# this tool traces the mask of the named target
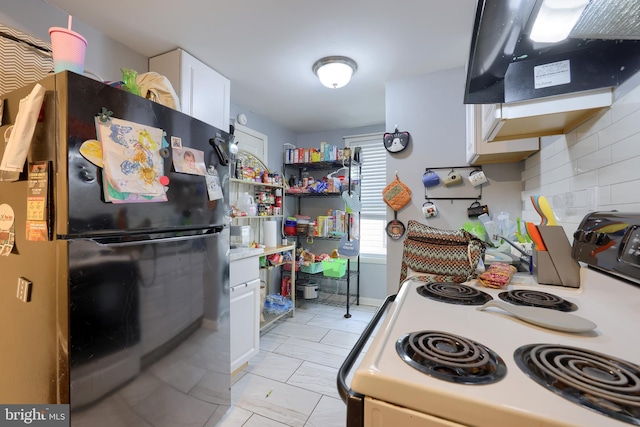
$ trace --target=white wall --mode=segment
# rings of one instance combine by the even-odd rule
[[[387,157],[387,183],[393,180],[395,171],[399,172],[399,179],[412,190],[412,202],[398,213],[398,218],[406,225],[410,218],[440,229],[460,229],[465,221],[469,221],[466,210],[474,200],[435,200],[439,213],[437,217],[426,220],[420,211],[425,199],[425,191],[421,178],[426,167],[466,166],[466,154],[465,107],[463,103],[465,72],[462,67],[438,72],[412,79],[390,82],[386,86],[386,131],[393,131],[396,123],[401,131],[409,131],[412,138],[407,150]],[[522,168],[521,162],[508,164],[486,165],[484,171],[490,182],[483,186],[481,203],[488,204],[491,213],[502,211],[509,211],[511,219],[520,216],[522,208],[520,175]],[[386,284],[389,295],[398,291],[403,244],[403,239],[395,240],[387,239],[388,250]],[[387,220],[393,219],[393,210],[387,209]]]
[[[272,171],[281,171],[283,159],[283,151],[282,147],[284,143],[296,144],[296,134],[288,129],[268,119],[266,119],[239,105],[232,102],[230,109],[230,118],[235,119],[240,112],[246,115],[248,121],[246,126],[256,131],[267,135],[268,139],[268,152],[267,167]],[[243,147],[239,146],[240,150]]]
[[[523,217],[538,224],[540,220],[530,201],[531,194],[545,195],[551,203],[557,218],[571,241],[573,233],[587,212],[597,210],[640,211],[640,73],[616,90],[616,100],[612,106],[565,135],[543,138],[541,151],[526,160],[522,178],[524,185],[521,195],[524,208]]]

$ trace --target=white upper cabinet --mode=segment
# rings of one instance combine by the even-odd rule
[[[226,78],[182,49],[177,49],[149,59],[149,71],[154,71],[168,78],[180,99],[181,111],[224,131],[229,131],[230,98],[230,81]]]
[[[481,135],[484,141],[502,141],[525,138],[564,134],[569,132],[602,110],[612,105],[613,99],[613,93],[611,88],[595,90],[503,104],[482,105]]]
[[[466,104],[466,159],[468,164],[473,165],[477,165],[495,163],[514,162],[522,160],[539,150],[540,138],[536,137],[532,138],[522,138],[490,142],[482,137],[486,110],[483,105]]]

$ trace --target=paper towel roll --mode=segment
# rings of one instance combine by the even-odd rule
[[[267,247],[277,247],[277,221],[264,221],[264,245]]]

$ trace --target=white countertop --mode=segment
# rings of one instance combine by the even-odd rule
[[[254,256],[258,256],[264,254],[264,248],[247,248],[241,247],[243,248],[236,248],[230,249],[230,261],[234,261]]]

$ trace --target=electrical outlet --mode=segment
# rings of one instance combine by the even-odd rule
[[[31,290],[32,282],[31,282],[24,278],[21,277],[18,279],[17,298],[26,303],[30,301],[31,295]]]

